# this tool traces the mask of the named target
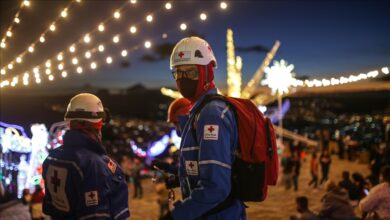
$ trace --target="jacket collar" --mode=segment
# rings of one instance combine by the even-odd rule
[[[77,130],[69,130],[65,133],[64,138],[64,144],[65,148],[67,146],[77,148],[84,148],[94,152],[100,155],[107,154],[105,149],[103,145],[100,144],[83,133]]]
[[[194,104],[190,111],[190,114],[193,114],[194,112],[202,102],[207,95],[212,95],[217,94],[217,88],[213,88],[209,90],[199,97]]]

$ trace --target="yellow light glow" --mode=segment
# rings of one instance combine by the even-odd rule
[[[35,82],[38,84],[42,83],[41,82],[41,79],[39,78],[37,78]]]
[[[274,66],[265,68],[266,78],[267,79],[263,80],[263,84],[268,85],[271,89],[273,94],[278,94],[280,95],[289,92],[289,88],[293,85],[291,84],[294,80],[294,72],[293,74],[294,65],[290,64],[288,64],[285,60],[282,60],[278,61],[274,61]],[[321,81],[315,80],[314,84],[318,83],[322,84]]]
[[[32,46],[31,45],[28,49],[29,52],[32,53],[34,52],[34,47]]]
[[[19,24],[20,23],[20,19],[18,17],[14,17],[16,18],[14,19],[15,23]]]
[[[58,69],[61,70],[63,70],[64,66],[62,63],[58,65]]]
[[[88,60],[91,56],[91,52],[88,51],[85,53],[85,56]]]
[[[60,61],[64,60],[63,59],[63,57],[62,53],[59,53],[57,56],[57,60]]]
[[[134,4],[138,1],[136,0],[130,0],[131,5],[132,4]]]
[[[114,14],[114,18],[117,19],[119,19],[121,15],[119,11],[116,11]]]
[[[97,68],[97,64],[94,62],[93,61],[90,65],[91,69],[96,69]]]
[[[106,58],[106,62],[109,64],[113,63],[112,62],[112,58],[110,56]]]
[[[33,67],[33,71],[35,74],[39,74],[39,69],[40,68],[36,67],[34,69]]]
[[[6,34],[7,37],[11,37],[12,36],[12,32],[11,31],[7,31]]]
[[[224,10],[227,9],[228,6],[226,2],[222,1],[220,4],[220,8]]]
[[[25,5],[23,6],[29,7],[30,5],[30,1],[28,0],[24,0],[23,4]]]
[[[23,85],[27,86],[29,83],[27,80],[24,80],[23,83]]]
[[[54,24],[50,25],[50,28],[49,28],[53,33],[56,29],[56,26]]]
[[[0,44],[1,49],[2,48],[5,48],[6,46],[5,42],[2,41]]]
[[[72,59],[72,63],[73,65],[77,65],[78,63],[78,59],[76,57]]]
[[[103,32],[105,29],[104,25],[102,24],[101,23],[98,27],[98,30],[101,32]]]
[[[185,30],[187,29],[187,25],[184,23],[183,22],[180,26],[180,29],[184,31]]]
[[[128,53],[127,50],[122,50],[121,52],[121,56],[124,57],[126,57]]]
[[[46,69],[45,72],[47,75],[51,74],[51,69]]]
[[[85,43],[90,43],[91,39],[89,35],[90,34],[86,34],[83,39]]]
[[[131,26],[129,30],[131,34],[132,33],[133,34],[137,32],[137,28],[135,26]]]
[[[163,39],[166,39],[168,37],[167,33],[163,33],[162,36]]]
[[[146,19],[148,23],[149,22],[152,22],[153,20],[153,16],[151,15],[147,15]]]
[[[67,11],[67,9],[65,9],[61,12],[61,16],[64,18],[66,18],[68,14]]]
[[[49,75],[49,77],[48,77],[50,81],[53,81],[54,80],[54,76],[53,75]]]
[[[113,37],[113,41],[114,43],[118,43],[119,41],[119,35],[117,35]]]
[[[11,63],[9,64],[8,65],[8,69],[11,69],[9,70],[13,69],[13,64]]]
[[[49,68],[51,67],[51,61],[49,60],[47,60],[45,64],[46,67]]]
[[[5,69],[1,69],[0,73],[2,74],[0,75],[5,75],[6,74],[6,70]]]
[[[165,8],[168,10],[170,10],[172,8],[172,4],[169,2],[168,2],[165,4]]]
[[[41,36],[39,40],[42,44],[43,43],[45,42],[45,37],[43,36]]]
[[[63,78],[66,78],[67,76],[67,72],[65,71],[64,70],[61,74]]]
[[[21,63],[22,62],[22,58],[21,57],[17,57],[16,60],[17,63]]]
[[[204,21],[205,20],[207,19],[207,15],[205,13],[201,13],[200,15],[200,19]]]
[[[102,52],[103,52],[105,48],[104,49],[104,45],[99,45],[98,48],[99,51]]]
[[[151,42],[150,41],[146,41],[144,44],[145,48],[150,48],[151,46]]]
[[[81,74],[83,70],[82,67],[77,67],[77,70],[76,68],[77,73]]]
[[[76,50],[75,46],[73,45],[69,47],[69,51],[72,53],[74,53]]]
[[[382,73],[387,74],[389,74],[389,68],[388,67],[384,67],[381,69]]]
[[[76,2],[80,3],[82,1],[80,0],[76,0]]]

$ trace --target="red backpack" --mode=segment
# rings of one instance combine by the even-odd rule
[[[233,110],[238,128],[239,145],[235,153],[236,156],[232,168],[232,189],[231,196],[242,201],[262,201],[266,199],[268,185],[276,185],[278,176],[278,159],[275,132],[271,121],[263,115],[251,101],[246,99],[235,98],[218,95],[207,95],[196,110],[194,116],[191,120],[194,126],[194,120],[205,105],[214,100],[220,100],[226,103]],[[192,129],[196,138],[196,129]]]

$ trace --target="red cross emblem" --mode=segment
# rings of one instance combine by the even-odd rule
[[[92,199],[94,199],[95,195],[92,191],[88,196]]]
[[[192,170],[194,166],[194,165],[191,161],[189,164],[189,166]]]
[[[211,133],[215,130],[213,127],[214,126],[210,126],[207,130]]]
[[[184,54],[183,52],[179,52],[178,56],[181,58],[183,58]]]
[[[54,170],[54,176],[52,176],[50,181],[52,182],[50,183],[54,185],[54,192],[57,193],[57,187],[59,187],[61,182],[61,181],[58,177],[58,171],[56,170]]]

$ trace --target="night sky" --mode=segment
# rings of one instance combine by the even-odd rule
[[[81,43],[74,55],[65,54],[66,66],[69,76],[63,80],[57,70],[54,74],[55,79],[52,83],[45,79],[45,74],[40,75],[43,80],[40,86],[29,85],[29,88],[61,89],[89,84],[93,86],[111,88],[125,88],[140,82],[148,87],[174,86],[169,67],[169,48],[183,37],[194,34],[204,37],[211,44],[218,61],[218,68],[215,73],[217,85],[222,88],[226,86],[226,30],[231,27],[234,32],[235,46],[242,49],[235,53],[243,58],[243,82],[247,82],[264,59],[266,53],[258,48],[271,48],[276,39],[281,41],[281,46],[275,58],[282,59],[295,65],[296,76],[327,77],[344,75],[377,69],[390,64],[390,1],[380,1],[227,1],[229,9],[222,11],[219,7],[219,1],[173,1],[173,8],[168,12],[164,7],[165,1],[138,1],[136,5],[128,4],[119,21],[111,20],[106,26],[106,31],[102,34],[97,32],[91,35],[93,41],[88,45]],[[22,73],[56,56],[59,51],[66,49],[85,34],[96,28],[99,23],[112,15],[115,10],[124,4],[124,0],[111,1],[84,1],[80,4],[74,3],[67,18],[58,22],[56,32],[48,33],[45,44],[38,43],[33,54],[28,54],[13,72]],[[43,1],[31,0],[30,8],[21,10],[21,23],[15,26],[12,38],[7,40],[7,50],[1,50],[1,66],[7,65],[15,56],[27,48],[50,24],[60,12],[71,1]],[[1,36],[4,36],[6,28],[10,25],[21,1],[7,0],[0,1],[1,9],[0,14]],[[84,58],[85,51],[105,42],[111,42],[106,46],[105,54],[95,55],[90,61]],[[141,48],[132,52],[125,59],[120,56],[121,48],[132,48],[136,45],[143,47],[143,43],[148,38],[153,44],[152,49]],[[75,73],[75,66],[69,63],[70,58],[78,56],[81,63],[85,67],[82,76]],[[133,24],[137,24],[139,30],[135,36],[130,35],[127,28]],[[154,11],[154,21],[150,24],[145,23],[145,15]],[[111,39],[117,33],[122,33],[119,44],[113,45]],[[92,72],[87,64],[93,60],[98,63],[99,68]],[[180,22],[187,22],[188,26],[187,32],[180,31],[179,26]],[[115,61],[110,65],[104,64],[107,54],[111,55]],[[204,11],[209,15],[206,22],[200,21],[199,14]],[[165,40],[161,37],[164,32],[169,36]],[[58,64],[53,61],[54,71]],[[35,85],[33,76],[30,83]],[[22,87],[21,78],[18,87]]]

